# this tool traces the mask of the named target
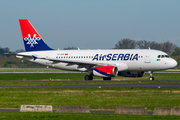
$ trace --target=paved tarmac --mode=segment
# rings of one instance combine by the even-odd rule
[[[96,84],[80,85],[56,85],[44,86],[46,85],[42,86],[0,86],[0,88],[180,88],[180,83],[134,83],[132,84]]]
[[[0,74],[7,74],[18,73],[22,73],[20,74],[25,73],[86,73],[86,72],[72,71],[56,71],[58,72],[51,71],[53,72],[49,71],[50,72],[44,71],[45,72],[41,71],[43,72],[0,72]],[[158,72],[159,71],[155,72],[157,71],[153,72],[154,73],[180,73],[180,71],[176,71],[168,72],[169,71],[165,72],[162,71]],[[147,73],[149,72],[144,72]]]
[[[90,113],[104,113],[113,114],[114,112],[114,110],[90,110]],[[0,109],[0,112],[20,112],[20,109]],[[148,115],[151,115],[155,112],[152,111],[148,111]],[[53,112],[56,112],[56,110],[53,110]]]

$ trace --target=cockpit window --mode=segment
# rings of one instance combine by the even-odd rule
[[[167,55],[165,55],[166,58],[171,58]]]
[[[171,58],[167,55],[158,55],[158,58]]]

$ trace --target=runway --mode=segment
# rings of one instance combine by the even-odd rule
[[[47,71],[37,72],[17,72],[13,71],[15,72],[0,72],[0,74],[10,74],[14,73],[15,74],[20,73],[18,74],[31,73],[43,73],[41,74],[50,73],[88,73],[86,72],[72,71],[62,71],[52,72],[54,71],[50,72],[52,71],[46,72]],[[180,73],[180,71],[175,71],[167,72],[159,71],[161,72],[156,71],[152,73],[166,73],[164,74],[171,73]],[[144,72],[148,74],[150,73],[146,72]]]
[[[41,86],[0,86],[0,88],[180,88],[180,83],[135,83],[131,84],[131,83],[129,84],[96,84],[80,85],[53,85],[45,86],[47,85]]]
[[[104,113],[113,114],[114,112],[114,110],[90,110],[90,113]],[[20,112],[20,109],[0,109],[0,112]],[[148,111],[148,115],[151,115],[155,112],[152,111]],[[53,110],[53,112],[56,112],[56,110]]]

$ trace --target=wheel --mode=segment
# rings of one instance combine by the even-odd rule
[[[103,77],[103,80],[111,80],[111,77]]]
[[[149,77],[149,80],[152,81],[154,80],[154,77]]]
[[[93,80],[93,76],[91,75],[89,75],[89,80]]]
[[[93,76],[91,75],[86,75],[85,78],[85,80],[93,80]]]

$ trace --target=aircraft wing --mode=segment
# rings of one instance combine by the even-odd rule
[[[109,65],[111,64],[104,63],[94,62],[88,61],[84,61],[72,60],[58,59],[46,58],[44,59],[56,62],[63,62],[68,63],[77,64],[85,66],[102,66]]]

